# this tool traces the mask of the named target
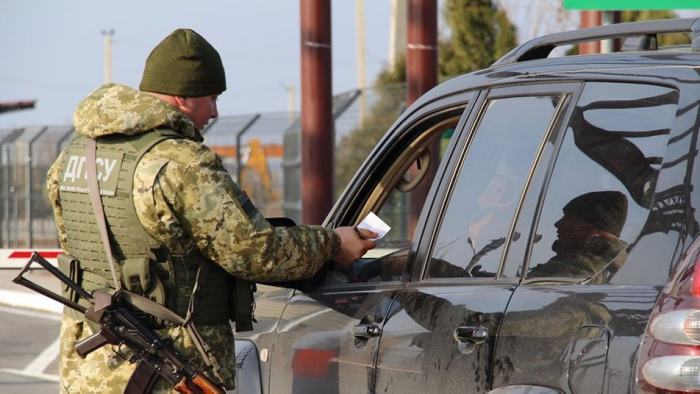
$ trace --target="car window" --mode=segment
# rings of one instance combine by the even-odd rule
[[[607,283],[625,264],[626,256],[647,220],[656,188],[656,184],[669,131],[676,112],[677,92],[665,87],[637,84],[603,83],[587,83],[571,116],[547,189],[533,241],[528,278],[543,278],[560,277],[591,278],[590,283]]]
[[[408,207],[411,199],[419,198],[418,205],[424,205],[425,196],[421,193],[417,193],[418,188],[403,187],[421,176],[417,172],[424,170],[423,166],[437,167],[444,157],[446,148],[452,137],[459,118],[457,117],[436,124],[432,132],[437,135],[437,140],[432,143],[432,153],[429,159],[430,163],[426,162],[426,158],[420,157],[410,165],[410,169],[406,171],[401,182],[402,186],[392,188],[383,204],[373,210],[391,229],[383,239],[377,241],[377,248],[392,248],[410,245],[415,228],[411,226]],[[432,183],[432,179],[425,178],[426,183]],[[425,184],[423,188],[429,188],[430,184]]]
[[[417,216],[421,211],[438,167],[443,159],[465,107],[466,102],[458,108],[450,110],[447,115],[427,116],[407,133],[413,136],[403,147],[395,149],[396,157],[386,172],[378,176],[379,180],[372,191],[359,216],[362,218],[371,212],[383,220],[391,229],[383,239],[377,241],[377,247],[366,254],[348,270],[334,270],[327,278],[326,284],[390,281],[400,281],[405,268],[417,220]],[[415,212],[411,213],[410,205],[417,206]]]
[[[562,95],[543,95],[539,96],[496,98],[487,100],[467,153],[460,167],[459,174],[442,217],[424,278],[441,278],[483,276],[494,276],[498,269],[514,215],[534,159],[557,111]],[[522,242],[517,232],[512,238],[512,242]]]

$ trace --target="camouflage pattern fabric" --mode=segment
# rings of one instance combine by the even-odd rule
[[[74,351],[75,343],[93,334],[89,325],[64,315],[61,330],[59,373],[61,377],[61,393],[84,393],[121,394],[136,366],[118,355],[111,347],[105,346],[89,354],[84,360]],[[233,335],[230,325],[218,325],[216,326],[201,326],[197,328],[206,342],[212,347],[214,358],[226,361],[220,373],[226,387],[233,387],[235,372],[235,353],[233,343]],[[206,371],[206,367],[200,355],[185,329],[177,327],[155,331],[162,338],[167,337],[172,338],[176,349],[202,371]],[[164,379],[158,379],[151,393],[175,393]],[[126,359],[130,354],[127,348],[119,349]],[[219,381],[212,374],[206,373],[213,381]]]
[[[202,136],[188,117],[169,104],[152,96],[119,84],[107,84],[97,89],[78,105],[74,119],[76,129],[80,134],[93,138],[118,133],[128,135],[150,132],[155,128],[169,128],[182,135],[184,139],[171,139],[161,142],[144,155],[138,165],[134,179],[133,196],[139,221],[146,231],[174,254],[189,254],[196,250],[218,264],[231,274],[246,280],[261,282],[300,279],[312,276],[332,255],[332,231],[319,226],[300,226],[289,228],[273,228],[250,203],[247,196],[233,181],[223,165],[219,156],[202,144]],[[121,392],[133,367],[124,366],[108,347],[101,349],[85,361],[79,359],[71,350],[75,342],[86,335],[81,323],[66,321],[61,331],[62,351],[61,386],[72,392],[96,391],[88,388],[99,385],[98,393],[107,388]],[[222,352],[221,364],[226,370],[226,388],[233,388],[234,352],[230,325],[200,328],[211,332],[203,338],[212,341],[211,346]],[[47,178],[48,195],[53,208],[62,248],[67,251],[62,208],[58,188],[58,176],[62,153],[49,171]],[[186,334],[172,330],[162,332],[180,343],[181,350],[194,356],[195,350]]]
[[[559,253],[543,264],[537,265],[528,273],[527,277],[579,277],[583,278],[595,275],[589,283],[594,284],[607,283],[612,275],[619,270],[626,260],[627,252],[626,253],[627,243],[617,238],[591,237],[584,244],[580,252]],[[610,261],[614,263],[607,266]]]
[[[577,333],[586,332],[586,328],[610,327],[613,318],[609,310],[600,303],[605,294],[580,292],[573,293],[561,292],[552,292],[554,301],[537,310],[517,311],[509,312],[506,319],[499,332],[499,341],[498,346],[502,346],[505,361],[494,365],[494,370],[513,381],[524,380],[532,376],[537,376],[543,379],[547,377],[566,376],[566,361],[570,343]]]
[[[589,284],[600,284],[609,282],[611,276],[620,269],[626,260],[627,254],[626,249],[629,244],[617,238],[595,237],[589,237],[578,252],[558,253],[545,263],[536,266],[528,273],[527,278],[540,277],[577,277],[581,278],[592,277]],[[480,271],[481,266],[476,265],[470,273],[464,268],[438,258],[432,258],[428,270],[428,277],[435,278],[466,277],[488,277],[495,276],[495,273]]]

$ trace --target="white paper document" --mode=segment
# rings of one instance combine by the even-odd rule
[[[371,239],[376,240],[383,238],[387,234],[391,227],[389,226],[376,215],[371,211],[362,221],[357,227],[363,229],[367,229],[377,233],[378,237]]]

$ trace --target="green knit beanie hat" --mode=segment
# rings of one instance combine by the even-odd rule
[[[154,48],[147,59],[140,86],[141,91],[188,97],[198,97],[221,93],[226,90],[225,73],[221,58],[215,48],[200,35],[191,29],[178,29],[169,35]]]
[[[626,221],[628,208],[627,199],[623,193],[616,191],[598,191],[581,195],[571,200],[563,209],[564,214],[568,214],[577,216],[619,237]]]

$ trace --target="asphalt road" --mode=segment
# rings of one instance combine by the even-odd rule
[[[58,340],[61,316],[53,313],[0,305],[0,362],[0,393],[4,394],[59,393],[58,374]]]

